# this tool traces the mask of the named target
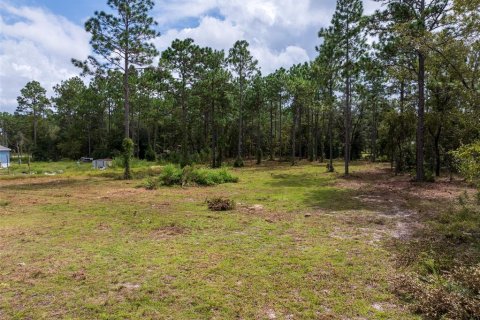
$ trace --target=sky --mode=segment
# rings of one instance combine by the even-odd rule
[[[151,14],[159,24],[158,28],[162,35],[154,41],[157,49],[161,51],[168,47],[174,39],[193,38],[197,44],[228,51],[236,40],[247,40],[250,44],[251,53],[258,60],[263,74],[267,74],[280,67],[289,67],[294,64],[311,60],[316,56],[315,46],[319,44],[317,33],[320,28],[328,26],[335,8],[336,0],[155,0],[155,7]],[[72,58],[84,60],[91,54],[90,37],[84,30],[84,22],[96,12],[107,9],[106,0],[0,0],[0,112],[13,112],[17,107],[16,99],[27,82],[37,79],[47,91],[49,97],[53,95],[53,86],[71,77],[79,75],[79,70],[70,63]],[[364,0],[365,14],[372,13],[379,5],[371,0]]]

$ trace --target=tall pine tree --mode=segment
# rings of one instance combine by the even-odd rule
[[[345,175],[349,176],[349,163],[351,156],[351,137],[352,115],[352,83],[356,75],[359,71],[359,62],[365,52],[366,42],[364,30],[363,5],[361,0],[338,0],[335,12],[332,21],[332,36],[335,40],[335,57],[339,64],[339,69],[340,75],[344,83],[344,101],[345,105],[344,112],[345,149],[344,153],[345,165]]]

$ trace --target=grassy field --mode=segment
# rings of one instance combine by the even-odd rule
[[[354,164],[352,177],[346,180],[336,173],[330,175],[320,164],[303,164],[294,167],[270,163],[231,171],[240,178],[239,183],[208,187],[164,187],[151,191],[141,187],[144,180],[119,181],[120,168],[97,173],[65,163],[61,164],[43,164],[43,171],[33,177],[26,175],[0,176],[0,319],[418,319],[391,293],[390,282],[396,271],[388,241],[406,239],[414,226],[411,216],[423,210],[433,210],[462,192],[462,186],[442,184],[418,185],[408,182],[408,177],[391,177],[384,165]],[[210,212],[204,200],[222,195],[236,201],[237,209],[229,212]],[[136,169],[138,178],[162,169],[155,168]],[[58,172],[55,176],[43,175],[47,172]],[[423,196],[435,192],[435,197]]]

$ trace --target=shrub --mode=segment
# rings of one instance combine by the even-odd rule
[[[233,210],[235,207],[235,202],[232,200],[220,197],[215,197],[217,198],[207,199],[207,202],[206,200],[209,209],[213,211],[226,211]]]
[[[210,186],[219,184],[230,183],[234,183],[238,182],[238,178],[229,173],[225,168],[221,169],[198,169],[194,171],[192,181],[199,185]]]
[[[145,188],[148,190],[156,190],[158,188],[159,184],[159,180],[156,178],[152,177],[148,177],[145,183]]]
[[[148,161],[156,161],[156,155],[152,147],[149,145],[146,150],[145,153],[145,159]]]
[[[185,186],[190,185],[212,186],[214,185],[228,183],[234,183],[238,182],[238,178],[234,176],[224,168],[220,169],[195,168],[191,166],[187,166],[182,169],[177,165],[169,164],[164,167],[160,175],[156,181],[153,178],[146,181],[146,189],[152,189],[155,184],[159,186],[159,184],[168,186],[177,185]]]
[[[457,151],[451,152],[455,160],[455,163],[460,172],[468,181],[472,182],[476,182],[480,183],[480,140],[470,145],[461,146]]]
[[[182,179],[182,173],[183,175],[182,169],[175,165],[171,164],[169,164],[164,167],[159,177],[159,180],[162,185],[164,185],[168,186],[180,184]]]
[[[244,164],[243,160],[239,157],[237,157],[233,165],[236,168],[240,168],[244,166]]]

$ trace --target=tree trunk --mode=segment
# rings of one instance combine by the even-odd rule
[[[38,121],[36,111],[34,107],[33,114],[33,125],[34,143],[34,147],[38,146],[37,145],[37,135]]]
[[[418,100],[418,117],[417,122],[416,145],[416,181],[425,181],[424,162],[424,120],[425,98],[425,57],[423,53],[419,52],[418,55],[419,66],[418,81]]]
[[[296,137],[297,125],[297,121],[298,111],[297,113],[298,107],[296,106],[296,102],[294,102],[293,107],[293,117],[292,126],[291,141],[292,145],[291,156],[291,164],[294,165],[295,165],[296,152]]]
[[[269,140],[270,158],[268,158],[272,161],[274,160],[273,139],[274,139],[273,134],[274,136],[273,118],[273,104],[274,103],[270,102],[270,135]]]
[[[240,97],[239,110],[238,131],[238,141],[237,160],[237,164],[241,166],[242,164],[242,151],[243,121],[243,79],[240,79]]]
[[[322,140],[319,134],[319,112],[318,109],[315,113],[314,140],[315,140],[314,145],[314,154],[315,160],[322,162],[323,162],[323,151],[321,146],[320,149],[320,157],[319,154],[319,144]],[[323,144],[323,143],[324,142],[320,143]]]
[[[125,67],[123,83],[124,89],[124,132],[125,138],[130,138],[130,119],[129,114],[130,116],[129,95],[129,68],[128,55],[128,51],[126,52],[125,61]]]
[[[373,113],[371,138],[372,138],[371,142],[372,154],[372,162],[376,163],[377,153],[377,149],[376,144],[377,146],[377,115],[376,104],[377,103],[373,102],[373,109],[374,107]]]
[[[218,141],[217,130],[215,122],[215,103],[214,99],[212,99],[211,104],[211,114],[212,144],[212,168],[216,168],[218,167],[217,162],[217,147]]]
[[[435,141],[434,145],[435,149],[435,171],[436,177],[439,177],[440,175],[441,167],[440,148],[440,138],[442,130],[442,126],[439,126],[439,127],[435,136]]]
[[[280,98],[279,103],[279,135],[280,149],[279,147],[280,154],[280,158],[284,157],[283,156],[283,144],[282,127],[282,101]]]
[[[417,122],[416,145],[416,181],[425,181],[424,162],[424,121],[425,99],[425,57],[424,52],[418,51],[418,61],[419,65],[418,76],[418,117]],[[420,15],[423,15],[425,8],[425,0],[421,0],[421,4]]]
[[[350,73],[349,71],[350,65],[349,39],[347,39],[346,58],[346,86],[345,99],[346,97],[345,106],[345,151],[344,160],[345,172],[345,176],[349,176],[350,147],[350,132],[351,116],[350,93],[351,95],[350,88]],[[349,31],[349,26],[347,22],[347,35]]]
[[[188,164],[189,163],[188,150],[188,137],[189,133],[188,124],[188,119],[186,101],[186,84],[184,79],[183,82],[181,96],[182,119],[182,144],[181,148],[182,152],[182,156],[181,165],[183,166]],[[184,75],[182,78],[185,79]]]
[[[329,139],[329,162],[328,171],[330,172],[334,172],[333,161],[333,109],[332,107],[330,111],[329,109],[328,131]]]

